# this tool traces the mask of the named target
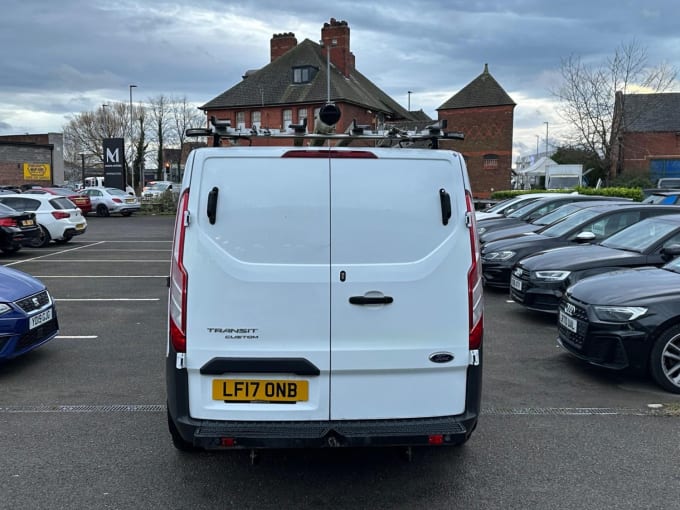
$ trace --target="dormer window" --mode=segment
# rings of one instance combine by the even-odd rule
[[[297,84],[308,83],[312,81],[315,76],[317,69],[312,66],[302,66],[298,67],[293,67],[293,83]]]

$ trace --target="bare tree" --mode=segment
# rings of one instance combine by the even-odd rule
[[[636,40],[627,44],[623,44],[615,50],[614,55],[601,64],[595,65],[584,63],[579,56],[570,56],[562,61],[560,69],[562,77],[562,85],[552,93],[561,101],[557,112],[567,121],[572,131],[566,135],[570,146],[583,150],[597,156],[600,174],[607,175],[611,166],[612,158],[612,141],[617,140],[623,126],[614,121],[616,92],[621,92],[624,97],[628,93],[656,93],[670,90],[675,80],[678,71],[664,63],[654,67],[649,67],[647,52]]]
[[[102,139],[107,138],[123,138],[127,130],[128,112],[125,103],[106,104],[90,112],[84,112],[76,115],[63,127],[64,141],[64,160],[77,165],[81,160],[82,153],[88,166],[103,164],[104,159]]]
[[[186,130],[189,128],[205,127],[206,121],[204,112],[200,111],[197,107],[187,102],[186,96],[179,98],[173,98],[171,105],[171,118],[173,133],[179,145],[180,149],[183,148],[186,138]]]

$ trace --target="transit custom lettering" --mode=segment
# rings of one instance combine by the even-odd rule
[[[212,333],[223,334],[225,339],[257,339],[260,337],[257,333],[258,329],[256,328],[226,328],[208,327],[207,329],[208,333]]]

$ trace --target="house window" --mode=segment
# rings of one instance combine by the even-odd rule
[[[252,111],[251,116],[252,126],[255,127],[260,128],[261,126],[261,112],[259,111]]]
[[[316,68],[309,66],[303,66],[299,67],[293,67],[293,83],[299,84],[304,83],[308,83],[312,81],[316,73]]]
[[[483,168],[486,170],[490,170],[497,169],[498,167],[498,156],[494,154],[486,154],[484,157],[483,164]]]
[[[244,111],[240,111],[236,113],[236,124],[237,129],[244,129],[245,127],[245,113]]]
[[[292,122],[292,110],[290,109],[284,109],[282,113],[282,121],[283,119],[282,128],[284,129],[288,129],[288,127]]]
[[[301,108],[299,109],[298,110],[298,124],[302,124],[307,118],[307,109],[305,108]]]

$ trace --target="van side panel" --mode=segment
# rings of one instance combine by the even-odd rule
[[[467,373],[469,361],[469,331],[467,270],[471,263],[470,236],[465,224],[464,173],[458,156],[442,151],[413,151],[408,154],[382,151],[377,160],[336,159],[331,164],[331,420],[408,418],[457,415],[465,411]],[[451,217],[444,226],[440,189],[450,196]],[[351,304],[350,299],[358,297],[393,300],[384,304]]]
[[[330,342],[329,275],[330,245],[328,160],[286,160],[270,149],[241,158],[241,149],[233,148],[228,151],[205,151],[196,161],[190,186],[190,223],[186,230],[185,263],[192,268],[188,276],[187,345],[186,359],[191,418],[208,420],[328,420],[329,354]],[[267,381],[306,380],[309,385],[309,400],[293,403],[227,403],[213,398],[212,385],[215,379]],[[246,358],[252,360],[222,373],[200,373],[220,359]],[[286,368],[289,359],[303,360],[319,370],[319,375],[299,375]],[[208,214],[211,194],[215,203],[213,225]],[[271,371],[262,371],[262,367],[271,367]]]

